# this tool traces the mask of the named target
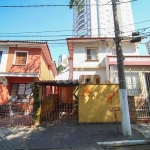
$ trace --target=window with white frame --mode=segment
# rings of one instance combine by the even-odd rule
[[[27,58],[28,54],[27,56],[28,52],[24,51],[16,51],[15,53],[15,57],[14,64],[19,65],[26,65],[27,61]]]
[[[141,92],[141,87],[139,75],[137,72],[130,72],[132,73],[128,72],[125,72],[126,86],[128,91],[128,95],[139,95]]]
[[[26,84],[15,83],[10,85],[12,86],[11,87],[10,96],[15,97],[17,97],[17,99],[26,99],[27,98],[28,99],[30,94],[31,94],[32,91],[31,86],[30,84]]]
[[[98,57],[97,54],[98,56],[97,52],[97,48],[87,48],[87,60],[98,60]]]

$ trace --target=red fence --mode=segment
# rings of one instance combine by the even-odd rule
[[[0,126],[31,126],[32,123],[32,119],[31,108],[30,104],[24,103],[16,103],[12,104],[0,105]]]

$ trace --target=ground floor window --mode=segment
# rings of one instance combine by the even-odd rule
[[[141,92],[141,87],[139,73],[137,72],[125,72],[126,86],[128,91],[128,95],[139,95]]]
[[[30,95],[32,90],[31,89],[30,84],[22,84],[18,83],[20,84],[16,83],[12,83],[14,84],[11,84],[11,87],[10,96],[17,99],[29,99],[29,95]]]

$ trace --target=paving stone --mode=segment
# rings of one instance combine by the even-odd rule
[[[116,128],[116,124],[78,124],[80,125],[72,124],[59,124],[55,125],[47,124],[45,125],[41,125],[37,127],[33,130],[30,128],[24,127],[24,128],[2,127],[0,127],[0,150],[14,150],[19,149],[30,150],[48,150],[53,149],[60,150],[58,149],[67,150],[65,149],[71,150],[69,149],[76,150],[83,150],[88,148],[88,150],[102,150],[103,148],[96,145],[97,142],[111,141],[124,140],[134,140],[145,139],[145,138],[142,134],[137,131],[133,129],[132,130],[133,135],[128,137],[123,136],[122,132],[121,131],[121,124],[118,124],[119,128],[120,134],[118,134]]]

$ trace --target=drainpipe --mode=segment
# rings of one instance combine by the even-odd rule
[[[98,36],[100,36],[100,20],[99,7],[99,0],[96,0],[97,12],[97,19],[98,31]]]

